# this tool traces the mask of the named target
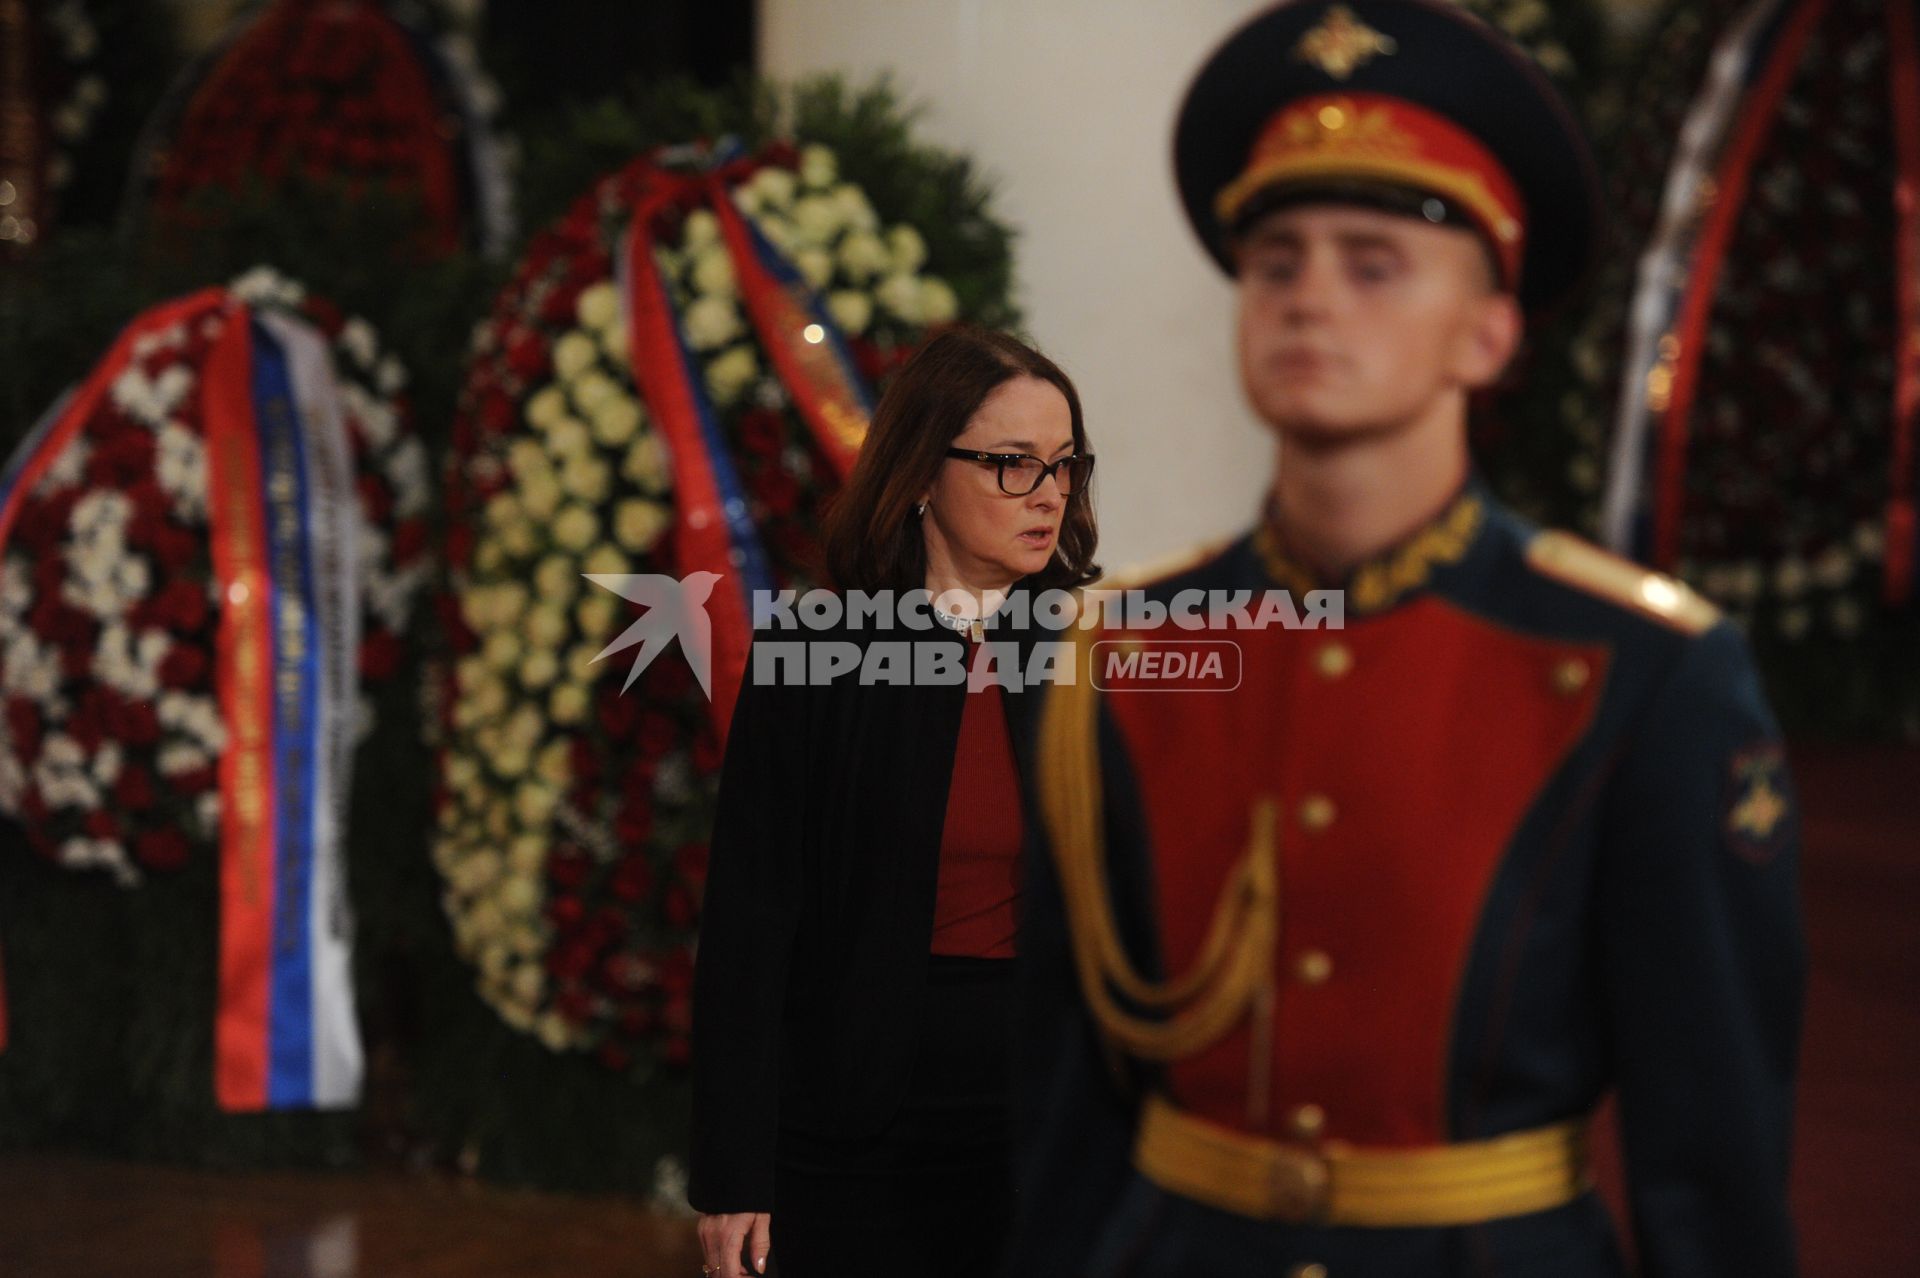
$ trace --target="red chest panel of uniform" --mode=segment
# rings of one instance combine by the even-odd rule
[[[1606,674],[1608,650],[1515,633],[1427,595],[1381,616],[1351,622],[1345,630],[1265,630],[1235,634],[1243,653],[1242,683],[1235,691],[1115,691],[1105,697],[1133,761],[1157,878],[1158,921],[1169,973],[1184,971],[1204,938],[1226,873],[1246,851],[1251,807],[1268,796],[1279,804],[1280,924],[1265,1124],[1251,1121],[1248,1024],[1170,1071],[1177,1101],[1216,1121],[1279,1136],[1321,1136],[1368,1144],[1428,1144],[1446,1140],[1447,1061],[1456,996],[1490,883],[1534,800],[1585,732]]]

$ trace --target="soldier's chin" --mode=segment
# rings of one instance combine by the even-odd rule
[[[1282,405],[1275,405],[1264,415],[1271,426],[1284,443],[1312,449],[1328,449],[1359,442],[1376,433],[1367,423],[1348,417],[1326,408],[1298,402],[1290,402]]]

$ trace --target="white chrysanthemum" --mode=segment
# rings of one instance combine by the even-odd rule
[[[66,868],[78,870],[102,869],[110,873],[119,887],[132,887],[138,885],[142,879],[140,872],[128,859],[123,849],[112,840],[77,837],[68,839],[58,846],[57,855],[59,863]]]
[[[856,230],[875,231],[879,226],[878,218],[863,190],[858,186],[851,183],[843,183],[833,191],[833,200],[841,221],[850,228]]]
[[[628,449],[621,468],[622,476],[651,492],[663,492],[671,484],[671,459],[663,440],[657,434],[649,433],[641,436]]]
[[[881,239],[871,232],[862,230],[849,233],[841,242],[838,252],[839,266],[853,283],[864,282],[888,270],[892,263],[892,256]]]
[[[362,373],[373,372],[380,354],[377,334],[371,324],[362,317],[354,316],[346,321],[335,340],[337,348],[345,354]]]
[[[389,355],[380,360],[375,375],[375,387],[382,395],[392,396],[404,389],[408,381],[406,370],[396,357]]]
[[[121,491],[101,489],[87,493],[76,502],[70,514],[69,525],[76,538],[89,539],[107,534],[117,537],[124,528],[132,510],[131,500]]]
[[[855,336],[865,332],[872,319],[872,301],[866,294],[852,290],[836,290],[827,298],[827,306],[836,325],[847,334]]]
[[[738,291],[733,264],[724,246],[714,245],[703,249],[695,256],[691,278],[695,291],[702,294],[726,297],[734,297]]]
[[[409,435],[385,458],[385,473],[393,492],[393,514],[399,518],[411,518],[426,514],[431,497],[428,454],[425,445],[417,436]]]
[[[795,175],[784,168],[769,165],[758,170],[750,180],[749,186],[762,206],[777,209],[784,209],[793,203],[796,184]]]
[[[582,373],[570,383],[569,391],[572,402],[579,412],[589,416],[608,400],[621,395],[620,387],[612,378],[596,367]]]
[[[832,187],[838,178],[837,158],[832,150],[824,145],[812,144],[803,148],[800,157],[799,174],[802,185],[812,189],[824,189]]]
[[[640,428],[643,418],[639,402],[621,391],[595,407],[591,416],[591,432],[596,442],[608,448],[619,448],[628,443]]]
[[[683,327],[689,345],[699,351],[713,350],[723,346],[741,334],[743,327],[738,308],[731,299],[717,296],[705,296],[696,299],[688,305],[682,317]]]
[[[833,241],[843,226],[844,214],[836,200],[829,195],[808,195],[797,201],[793,207],[792,220],[794,230],[802,246],[825,246]]]
[[[376,451],[384,450],[390,446],[399,432],[400,420],[397,412],[390,402],[373,395],[354,381],[346,381],[341,384],[343,409],[348,417],[357,424],[366,443]]]
[[[157,483],[171,499],[175,514],[188,521],[203,519],[207,513],[207,462],[204,443],[198,434],[173,421],[161,425],[156,441],[155,470]]]
[[[601,330],[616,322],[620,316],[620,298],[616,288],[611,281],[602,281],[582,291],[576,301],[576,318],[587,329]]]
[[[892,259],[892,266],[895,271],[911,274],[918,272],[927,260],[927,246],[921,234],[912,226],[902,224],[894,226],[887,234],[887,243]]]
[[[549,385],[532,395],[527,402],[524,414],[527,422],[538,430],[545,431],[568,416],[568,405],[565,393],[559,386]]]
[[[59,691],[64,677],[60,649],[53,643],[44,643],[31,631],[23,629],[9,637],[0,660],[0,678],[9,694],[31,700],[50,713],[60,705]]]
[[[1844,585],[1853,576],[1854,566],[1853,557],[1844,545],[1836,545],[1829,548],[1816,559],[1811,568],[1812,579],[1821,587],[1835,589]]]
[[[176,691],[162,692],[156,703],[156,715],[161,726],[171,729],[198,743],[211,754],[219,754],[227,745],[227,733],[216,702],[213,697]]]
[[[660,503],[637,499],[629,499],[620,503],[615,516],[615,534],[622,546],[634,552],[644,552],[652,547],[672,522],[667,508]]]
[[[76,486],[84,479],[86,465],[93,449],[84,436],[76,434],[55,456],[39,478],[35,491],[46,492],[57,491]]]
[[[717,216],[709,209],[698,209],[688,214],[684,224],[682,237],[685,248],[691,251],[719,244],[721,233]]]
[[[270,266],[258,265],[233,280],[228,291],[242,300],[255,305],[280,304],[295,308],[305,300],[305,290],[300,284]]]
[[[948,323],[957,317],[959,308],[958,299],[952,288],[943,280],[936,277],[926,277],[920,281],[920,310],[922,322],[928,324]]]
[[[31,605],[33,589],[30,571],[24,558],[12,555],[0,562],[0,632],[8,632]]]
[[[794,264],[810,287],[816,290],[824,289],[832,280],[835,267],[834,255],[822,247],[815,246],[803,249],[794,256]]]
[[[159,748],[156,755],[156,767],[163,776],[175,776],[204,767],[211,762],[211,756],[201,747],[189,741],[175,739],[164,742]]]
[[[888,313],[908,324],[922,323],[921,306],[922,292],[919,281],[911,275],[896,274],[887,277],[881,281],[875,290],[875,296]]]
[[[555,344],[552,357],[554,370],[559,380],[569,382],[597,362],[596,343],[587,333],[575,330],[563,335]]]
[[[101,628],[93,660],[93,674],[105,685],[134,700],[149,700],[159,692],[159,667],[173,643],[163,631],[144,629],[137,635],[126,625],[116,619]]]
[[[599,520],[597,514],[588,507],[576,503],[567,505],[554,519],[552,532],[555,543],[562,548],[578,553],[585,550],[599,539]]]
[[[597,505],[606,499],[612,488],[612,469],[596,456],[588,454],[569,459],[562,468],[561,477],[567,495],[591,506]]]
[[[709,392],[716,404],[723,407],[733,404],[759,374],[759,367],[751,348],[743,344],[732,347],[709,364],[706,370],[706,380]]]

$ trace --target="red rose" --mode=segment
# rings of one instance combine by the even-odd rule
[[[630,848],[637,847],[646,841],[652,827],[652,813],[644,791],[637,793],[631,792],[615,821],[614,836],[621,845]]]
[[[381,681],[391,678],[400,663],[403,645],[398,637],[387,629],[373,629],[363,636],[359,656],[359,669],[361,676],[371,681]]]
[[[107,725],[115,739],[132,746],[150,746],[159,739],[159,725],[156,711],[150,703],[129,701],[115,697],[107,706]]]
[[[622,694],[618,687],[610,683],[602,686],[600,694],[597,717],[604,732],[617,740],[625,740],[634,727],[639,717],[638,699]]]
[[[154,798],[154,791],[151,776],[145,768],[135,765],[124,765],[114,784],[113,791],[116,802],[125,808],[135,811],[141,811],[151,806]]]
[[[6,709],[8,731],[17,757],[30,758],[37,754],[41,738],[42,722],[39,710],[35,703],[23,697],[14,697],[7,702]]]
[[[770,517],[783,518],[791,514],[798,505],[801,494],[799,486],[793,478],[778,466],[769,466],[750,479],[749,484],[752,494],[762,505]]]
[[[682,1068],[689,1064],[691,1055],[690,1041],[685,1037],[676,1037],[668,1040],[662,1048],[661,1055],[664,1062],[670,1066],[677,1068]]]
[[[638,727],[637,738],[639,748],[645,755],[656,756],[666,753],[679,741],[682,733],[679,726],[671,717],[649,709],[641,714]]]
[[[446,541],[446,551],[450,566],[465,567],[470,563],[475,543],[475,533],[471,524],[461,523],[450,529]]]
[[[329,300],[320,297],[308,296],[304,306],[305,313],[330,340],[344,327],[345,319],[339,307]]]
[[[530,381],[542,374],[547,367],[548,351],[545,341],[536,333],[530,330],[523,330],[508,345],[506,355],[509,368],[523,381]]]
[[[158,676],[164,686],[175,689],[196,689],[202,687],[206,679],[209,664],[205,651],[196,643],[176,643],[169,650],[158,667]]]
[[[554,854],[548,859],[548,873],[551,880],[559,887],[569,889],[577,888],[586,880],[591,864],[587,857],[577,852],[563,851]]]
[[[377,476],[363,473],[358,477],[357,488],[366,518],[376,526],[384,527],[391,517],[392,496],[385,482]]]
[[[547,906],[548,917],[557,928],[563,931],[569,930],[577,925],[584,916],[585,911],[584,906],[577,896],[560,896],[552,899]]]
[[[169,780],[169,786],[177,795],[194,796],[211,790],[217,782],[218,776],[216,765],[204,765],[199,767],[173,774]]]
[[[630,1039],[641,1039],[653,1030],[656,1020],[656,1016],[653,1010],[647,1007],[630,1007],[622,1010],[618,1020],[619,1033],[624,1037]]]
[[[181,632],[196,634],[206,627],[209,604],[206,583],[187,577],[174,577],[163,586],[156,596],[155,608],[164,625]]]
[[[101,809],[88,814],[83,824],[83,828],[90,837],[101,839],[118,840],[120,833],[119,823],[111,812]]]
[[[770,457],[778,454],[784,442],[786,434],[786,421],[778,412],[763,408],[753,408],[742,413],[739,420],[739,435],[744,448],[751,453]]]
[[[663,900],[663,914],[668,924],[676,928],[684,928],[691,925],[695,917],[695,908],[692,896],[683,885],[676,883],[667,888]]]
[[[609,880],[609,890],[617,899],[630,903],[636,903],[647,898],[652,892],[654,876],[652,867],[643,853],[633,852],[623,857],[616,866]]]
[[[632,1065],[632,1058],[629,1052],[612,1042],[601,1043],[596,1054],[598,1059],[605,1068],[617,1073],[623,1073]]]
[[[597,779],[601,772],[600,759],[593,744],[583,735],[572,739],[569,748],[571,772],[579,783],[590,782]]]
[[[711,774],[718,771],[723,761],[723,750],[709,721],[703,721],[696,732],[692,750],[692,760],[696,769],[704,774]]]
[[[176,829],[168,828],[141,832],[135,837],[134,846],[135,857],[141,864],[158,871],[175,871],[185,866],[190,849],[187,839]]]
[[[675,854],[675,869],[683,878],[696,887],[703,885],[706,879],[710,846],[704,842],[684,844]]]
[[[571,940],[554,948],[547,956],[547,967],[550,973],[561,981],[579,981],[593,968],[594,954],[592,946]]]
[[[591,1019],[593,1010],[593,1000],[584,990],[568,989],[561,992],[555,999],[555,1010],[564,1019],[576,1026],[585,1025]]]

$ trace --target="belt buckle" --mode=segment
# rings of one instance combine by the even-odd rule
[[[1322,1218],[1327,1208],[1330,1185],[1330,1172],[1327,1158],[1309,1149],[1282,1144],[1274,1150],[1268,1172],[1268,1193],[1273,1215],[1286,1224],[1311,1224]]]

